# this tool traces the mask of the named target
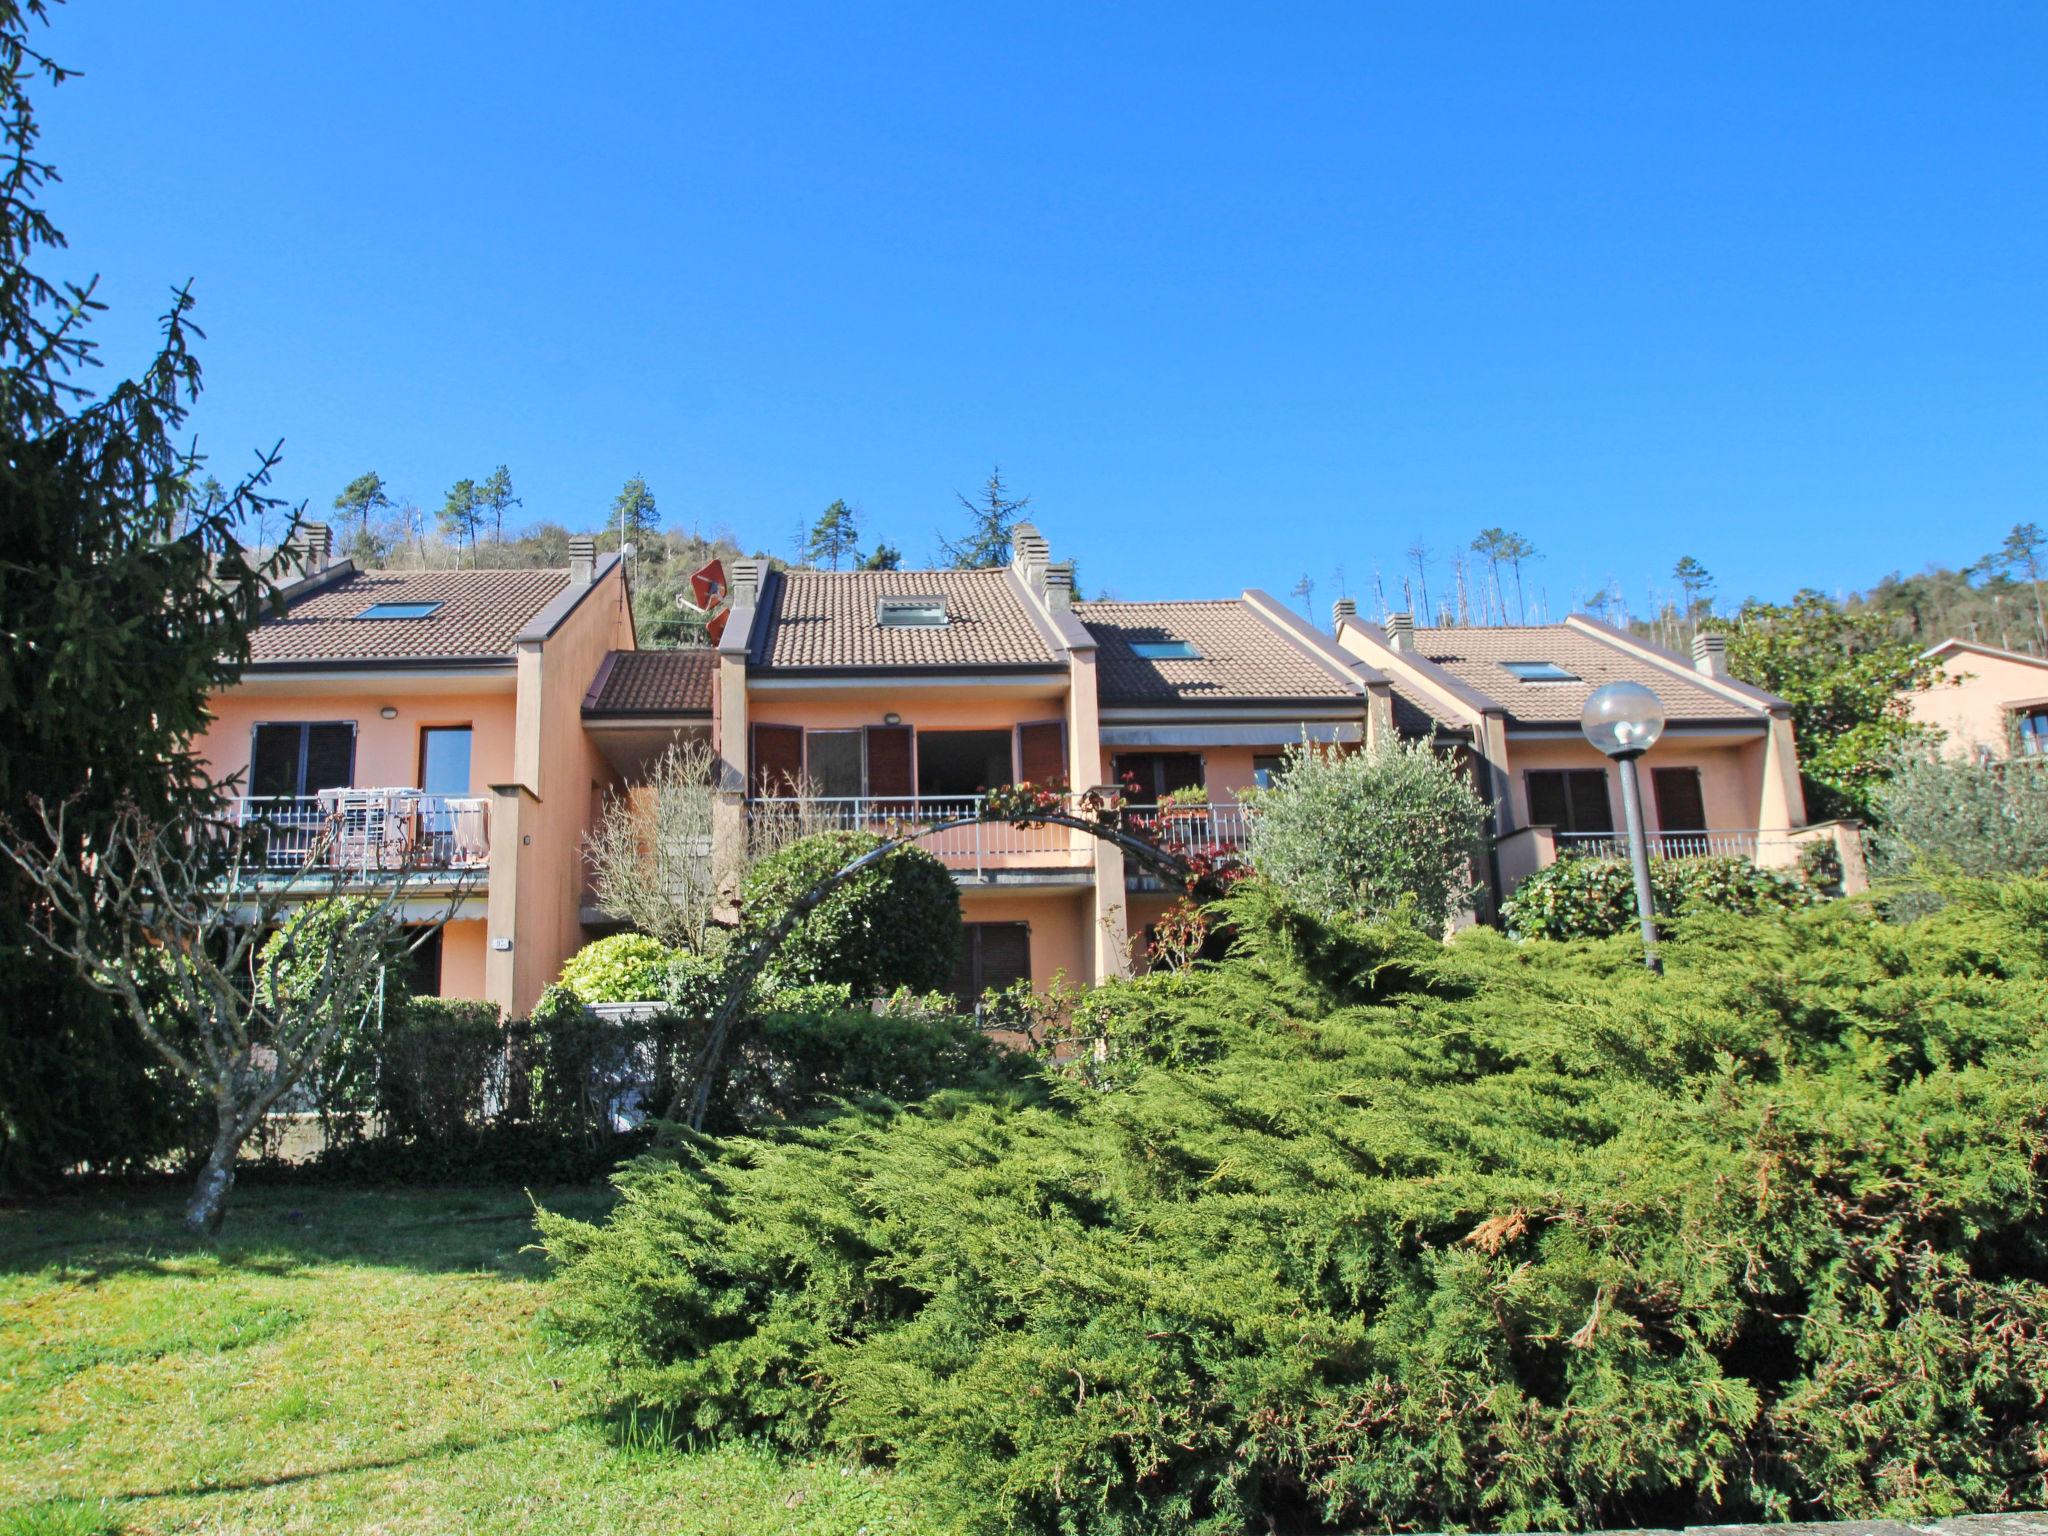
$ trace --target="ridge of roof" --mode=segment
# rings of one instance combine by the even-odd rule
[[[1603,638],[1618,648],[1652,659],[1683,675],[1686,682],[1736,696],[1741,701],[1759,704],[1769,710],[1786,710],[1791,706],[1783,699],[1751,684],[1729,677],[1717,677],[1701,672],[1690,660],[1655,643],[1625,633],[1589,615],[1575,613],[1566,616],[1565,625]]]
[[[1488,713],[1505,714],[1504,705],[1448,671],[1438,663],[1414,651],[1403,651],[1394,646],[1382,626],[1355,616],[1348,616],[1342,624],[1357,628],[1368,644],[1375,645],[1389,658],[1388,665],[1392,669],[1406,668],[1423,678],[1427,686],[1455,704],[1483,715]],[[1388,674],[1398,688],[1404,680],[1396,670]]]
[[[1389,682],[1383,673],[1362,658],[1353,657],[1306,620],[1297,616],[1262,589],[1246,589],[1242,599],[1256,614],[1288,637],[1362,694],[1367,693],[1369,684]]]

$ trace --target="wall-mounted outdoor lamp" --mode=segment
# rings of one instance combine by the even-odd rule
[[[396,706],[386,705],[381,707],[379,712],[381,717],[385,719],[392,719],[396,718],[399,712]]]
[[[1624,809],[1644,951],[1644,964],[1653,973],[1661,973],[1646,841],[1636,761],[1654,745],[1665,726],[1665,713],[1661,701],[1651,689],[1638,683],[1623,681],[1604,685],[1592,692],[1582,712],[1581,725],[1587,740],[1601,752],[1617,761],[1621,778]]]
[[[901,724],[901,717],[899,713],[895,712],[889,712],[884,715],[883,720],[886,725],[895,726]]]

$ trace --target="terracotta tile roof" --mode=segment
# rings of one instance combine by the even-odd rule
[[[1245,603],[1235,600],[1129,603],[1101,601],[1075,603],[1075,612],[1097,641],[1098,691],[1103,704],[1170,704],[1284,699],[1363,698],[1363,684],[1349,684]],[[1133,651],[1133,642],[1185,640],[1200,653],[1199,659],[1146,659]]]
[[[582,706],[585,716],[710,714],[719,653],[709,649],[613,651],[600,666],[597,680]]]
[[[759,669],[839,669],[916,670],[921,668],[1063,664],[1064,658],[1027,610],[1024,588],[1007,569],[877,572],[779,571],[769,580],[750,664]],[[877,599],[918,596],[944,597],[949,620],[945,626],[886,628],[877,623]]]
[[[1590,691],[1609,681],[1632,680],[1654,688],[1672,720],[1749,721],[1761,720],[1763,712],[1634,655],[1591,634],[1564,625],[1417,628],[1416,651],[1480,693],[1501,704],[1511,721],[1532,724],[1576,723]],[[1535,683],[1520,680],[1501,663],[1510,661],[1550,662],[1575,675],[1579,682]]]
[[[1391,713],[1397,733],[1412,737],[1427,737],[1440,732],[1469,734],[1469,728],[1454,719],[1440,717],[1434,713],[1426,696],[1396,678],[1391,680]]]
[[[510,655],[514,639],[540,611],[569,585],[566,569],[521,569],[394,572],[360,571],[293,601],[283,615],[266,619],[252,633],[253,662],[433,659]],[[439,603],[436,612],[423,618],[365,619],[357,617],[374,603]]]

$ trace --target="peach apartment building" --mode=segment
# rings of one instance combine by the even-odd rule
[[[722,837],[738,837],[764,803],[803,798],[812,823],[874,830],[971,817],[987,789],[1012,782],[1136,787],[1136,802],[1197,798],[1159,821],[1161,837],[1194,849],[1243,845],[1246,788],[1268,781],[1294,742],[1366,746],[1389,735],[1436,739],[1462,754],[1494,811],[1487,884],[1501,893],[1569,848],[1611,843],[1620,801],[1612,766],[1578,736],[1577,714],[1591,688],[1621,676],[1648,683],[1664,699],[1673,724],[1644,766],[1655,854],[1732,852],[1782,864],[1807,840],[1847,837],[1844,828],[1805,826],[1789,715],[1781,702],[1728,678],[1718,642],[1705,636],[1690,663],[1587,619],[1520,629],[1418,629],[1397,614],[1382,628],[1340,603],[1328,634],[1262,591],[1203,601],[1076,601],[1071,568],[1026,524],[1007,568],[835,573],[734,563],[726,628],[712,651],[637,651],[622,568],[578,540],[569,570],[381,573],[329,561],[317,546],[279,615],[258,627],[252,666],[218,701],[205,747],[216,772],[241,771],[253,811],[289,807],[313,826],[366,817],[427,859],[465,902],[439,944],[439,989],[524,1010],[579,945],[614,926],[587,894],[581,844],[608,794],[632,787],[673,740],[694,735],[713,747]],[[1106,842],[1069,830],[974,822],[930,834],[924,844],[954,872],[968,933],[956,989],[968,995],[1015,980],[1095,982],[1142,962],[1146,930],[1174,898]]]
[[[409,913],[424,921],[454,906],[452,917],[421,957],[428,987],[451,996],[487,998],[509,1009],[527,1008],[584,939],[580,846],[597,801],[621,780],[581,717],[585,693],[607,656],[635,645],[624,574],[617,556],[595,557],[591,540],[574,541],[567,569],[383,572],[329,559],[327,530],[309,529],[299,575],[282,588],[280,610],[254,628],[251,659],[237,684],[215,696],[200,750],[216,778],[236,777],[242,814],[274,825],[266,856],[281,879],[300,868],[315,830],[342,827],[336,853],[372,870],[410,863]]]
[[[1951,755],[2032,756],[2048,753],[2048,659],[1951,638],[1923,653],[1940,669],[1936,684],[1908,695],[1911,718],[1943,733],[1943,750]]]

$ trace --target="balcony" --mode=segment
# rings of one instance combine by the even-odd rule
[[[490,853],[490,800],[433,795],[407,788],[373,789],[331,789],[308,796],[236,798],[230,812],[239,825],[253,829],[251,848],[260,849],[261,870],[276,875],[354,876],[365,880],[404,871],[416,876],[479,874],[488,868]]]
[[[1646,834],[1648,856],[1654,860],[1733,857],[1756,861],[1763,844],[1790,844],[1790,833],[1735,830],[1665,832]],[[1625,833],[1574,833],[1558,832],[1554,834],[1558,857],[1589,857],[1601,859],[1626,859],[1629,855]]]
[[[982,816],[985,798],[981,796],[943,797],[823,797],[755,799],[749,803],[750,818],[757,828],[773,820],[793,832],[860,831],[887,838],[906,835],[921,827],[945,827],[920,838],[917,845],[939,858],[956,876],[985,881],[998,880],[1008,873],[1020,878],[1061,872],[1076,874],[1093,867],[1092,841],[1087,834],[1064,827],[975,820],[966,825],[945,825]]]
[[[1222,804],[1150,805],[1128,807],[1123,816],[1128,829],[1182,858],[1204,856],[1215,859],[1242,853],[1247,845],[1250,810],[1240,803]]]

